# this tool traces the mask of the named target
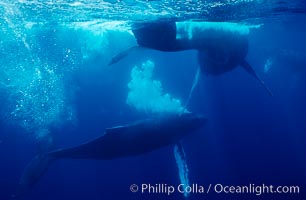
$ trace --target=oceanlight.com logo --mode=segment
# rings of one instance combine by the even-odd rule
[[[266,194],[300,194],[300,186],[278,186],[262,184],[261,185],[251,184],[242,186],[234,185],[224,185],[219,183],[217,184],[210,184],[206,185],[196,184],[185,185],[185,184],[174,185],[164,184],[165,183],[151,184],[147,183],[145,184],[132,184],[130,187],[130,191],[134,193],[139,192],[142,194],[158,194],[171,195],[175,193],[190,194],[207,194],[211,193],[220,194],[253,194],[259,196]]]
[[[218,193],[237,194],[254,194],[258,196],[265,194],[299,194],[300,192],[300,187],[298,186],[282,186],[264,185],[266,184],[259,185],[251,184],[244,186],[225,186],[221,184],[218,184],[214,185],[214,192]]]

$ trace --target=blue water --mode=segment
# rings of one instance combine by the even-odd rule
[[[184,104],[188,96],[198,64],[195,51],[168,53],[153,51],[135,52],[113,66],[106,66],[113,56],[135,43],[133,36],[128,31],[128,26],[135,21],[165,20],[174,19],[181,22],[186,20],[234,22],[262,26],[251,30],[248,36],[249,48],[247,59],[272,91],[273,97],[269,96],[256,80],[239,67],[219,76],[201,76],[188,107],[189,111],[205,115],[208,121],[204,128],[183,140],[189,172],[189,182],[205,186],[218,184],[238,186],[249,185],[300,186],[300,194],[219,194],[212,192],[208,194],[191,194],[189,199],[305,199],[306,173],[306,37],[306,6],[304,1],[207,1],[57,1],[21,1],[15,2],[0,0],[0,170],[0,199],[9,199],[15,191],[22,172],[29,161],[39,152],[48,148],[45,139],[52,139],[51,149],[64,148],[79,144],[102,135],[105,128],[122,125],[151,116],[150,112],[139,111],[127,103],[128,85],[131,79],[131,70],[150,59],[155,64],[152,79],[160,81],[164,92],[179,100]],[[173,153],[173,147],[169,146],[144,155],[110,161],[92,160],[62,160],[55,162],[37,184],[22,199],[28,200],[81,199],[99,200],[104,199],[186,199],[183,195],[177,192],[169,196],[165,194],[145,194],[130,192],[130,185],[149,183],[153,185],[161,183],[176,186],[180,184],[176,163]]]

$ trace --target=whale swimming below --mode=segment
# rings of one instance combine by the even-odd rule
[[[196,50],[199,67],[193,87],[195,86],[200,73],[208,75],[219,75],[232,70],[240,65],[243,68],[256,79],[257,79],[270,95],[272,96],[272,92],[268,89],[262,80],[251,66],[245,59],[248,52],[248,41],[247,36],[249,32],[249,27],[240,25],[234,23],[216,22],[177,22],[171,21],[169,22],[156,22],[136,24],[132,27],[132,31],[136,39],[138,45],[125,50],[113,57],[109,64],[110,65],[116,63],[125,57],[131,52],[143,49],[151,49],[166,52],[173,52],[191,50]]]
[[[37,155],[28,165],[25,169],[18,186],[16,194],[11,197],[15,198],[24,195],[28,190],[32,188],[43,175],[51,163],[59,159],[88,159],[109,160],[126,157],[141,155],[169,145],[175,145],[180,142],[183,137],[201,128],[205,124],[206,120],[203,116],[190,113],[185,113],[181,114],[173,114],[155,118],[147,119],[123,126],[119,126],[105,129],[105,133],[101,136],[88,142],[71,148],[61,149]]]

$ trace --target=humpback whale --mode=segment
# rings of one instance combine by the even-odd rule
[[[147,119],[123,126],[118,126],[105,129],[104,135],[83,144],[71,148],[61,149],[38,155],[28,164],[20,180],[16,193],[13,197],[19,197],[33,187],[39,179],[46,171],[49,165],[53,162],[59,159],[90,159],[109,160],[126,157],[141,155],[166,146],[179,143],[183,137],[201,128],[205,124],[206,120],[203,116],[190,113],[183,113],[181,114],[173,114],[155,118]]]
[[[198,61],[201,74],[219,75],[232,70],[240,65],[243,68],[256,79],[257,79],[270,95],[272,95],[271,91],[266,86],[262,80],[251,66],[245,59],[248,52],[248,43],[247,34],[249,30],[248,27],[240,28],[238,24],[221,22],[177,22],[172,21],[168,22],[157,22],[136,24],[132,27],[132,31],[136,39],[138,45],[130,48],[113,57],[109,65],[116,63],[133,51],[140,49],[151,49],[166,52],[173,52],[191,50],[196,50],[198,55]],[[199,78],[195,78],[196,81]]]

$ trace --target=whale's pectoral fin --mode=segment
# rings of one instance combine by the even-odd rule
[[[125,50],[114,56],[108,64],[109,66],[114,64],[118,62],[128,56],[129,54],[138,50],[142,50],[147,48],[139,46],[134,46],[132,47],[131,47]]]
[[[187,100],[185,104],[183,112],[184,111],[186,111],[186,109],[192,96],[194,90],[198,84],[200,75],[200,65],[197,69],[193,82],[191,89],[188,96]]]
[[[270,89],[266,86],[264,82],[258,75],[248,62],[245,60],[243,60],[240,64],[247,72],[257,79],[266,90],[269,94],[271,96],[273,96],[273,94]]]
[[[190,195],[187,191],[186,193],[186,186],[190,185],[189,184],[189,175],[188,173],[189,171],[187,163],[186,156],[184,149],[181,143],[181,141],[174,146],[174,154],[176,162],[178,168],[180,181],[183,186],[185,193],[184,191],[184,195],[186,198]]]
[[[31,190],[33,186],[37,183],[42,176],[43,176],[50,164],[54,159],[47,155],[37,155],[37,156],[33,158],[31,162],[28,164],[23,173],[21,177],[18,185],[17,190],[13,196],[12,194],[12,198],[17,198],[22,196],[30,190]]]

